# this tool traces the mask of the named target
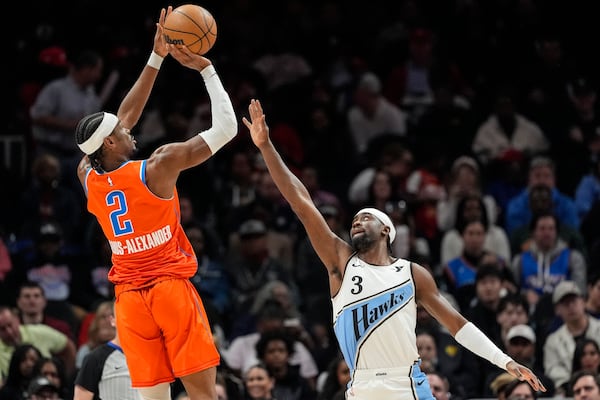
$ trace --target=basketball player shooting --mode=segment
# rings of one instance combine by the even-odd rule
[[[171,10],[162,9],[154,40],[153,51],[140,75],[123,100],[116,114],[103,112],[85,116],[76,127],[76,141],[84,156],[79,165],[78,176],[86,194],[88,210],[96,217],[112,249],[112,265],[108,277],[115,285],[115,312],[121,345],[126,357],[133,387],[137,388],[145,400],[171,400],[169,383],[179,377],[192,400],[216,399],[216,368],[220,360],[201,299],[189,279],[197,271],[197,261],[192,247],[181,226],[176,182],[181,171],[197,166],[207,160],[237,134],[237,123],[232,104],[210,60],[192,52],[184,46],[180,48],[165,43],[162,25]],[[185,141],[163,145],[144,160],[131,160],[137,146],[130,130],[136,125],[147,102],[163,59],[168,53],[184,66],[198,71],[204,81],[211,103],[212,127]]]

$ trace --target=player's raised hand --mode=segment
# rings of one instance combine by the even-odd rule
[[[156,24],[156,33],[155,31],[153,50],[158,56],[164,57],[168,54],[168,50],[166,46],[166,42],[164,38],[163,29],[164,23],[168,14],[172,13],[172,6],[170,6],[166,9],[162,7],[159,20]]]
[[[269,142],[269,129],[266,123],[266,120],[260,101],[255,99],[252,99],[249,105],[249,111],[250,121],[245,117],[243,117],[242,121],[250,131],[251,137],[255,145],[259,148],[263,145]]]

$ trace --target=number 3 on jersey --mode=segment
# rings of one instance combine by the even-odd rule
[[[106,203],[109,208],[114,210],[110,212],[109,216],[114,234],[117,237],[123,235],[132,233],[134,231],[132,225],[131,220],[124,218],[128,212],[128,207],[125,194],[121,191],[111,191],[106,197]]]

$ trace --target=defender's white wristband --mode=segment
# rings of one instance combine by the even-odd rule
[[[159,70],[164,59],[165,58],[158,55],[158,54],[153,51],[152,51],[147,62],[147,65],[155,69]]]
[[[502,352],[487,336],[472,323],[468,322],[456,333],[455,338],[458,343],[479,356],[486,359],[495,365],[505,370],[508,362],[513,361],[511,357]]]

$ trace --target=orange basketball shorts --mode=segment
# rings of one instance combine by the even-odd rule
[[[115,289],[116,297],[115,308],[117,332],[127,361],[133,387],[148,387],[161,383],[174,381],[176,377],[181,377],[219,365],[220,357],[214,342],[208,319],[200,297],[189,280],[173,278],[159,281],[152,286],[140,289],[125,285],[117,285]]]

